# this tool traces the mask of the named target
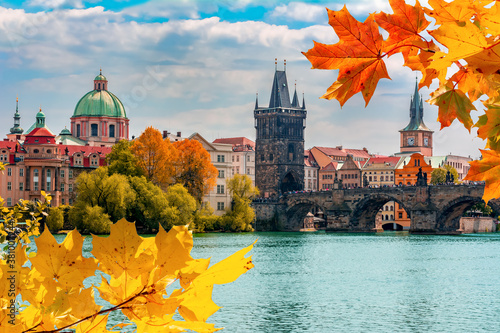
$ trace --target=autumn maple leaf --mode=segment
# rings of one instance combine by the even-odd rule
[[[332,11],[328,9],[329,23],[333,28],[339,38],[339,43],[332,45],[328,45],[316,42],[313,48],[303,53],[312,64],[312,68],[323,69],[339,69],[337,81],[332,84],[322,98],[331,99],[336,98],[342,106],[351,97],[358,92],[362,92],[366,105],[368,104],[379,80],[383,78],[389,78],[385,64],[382,58],[383,40],[372,14],[362,23],[353,18],[344,6],[340,11]]]
[[[482,154],[482,159],[479,161],[470,161],[471,167],[467,175],[463,180],[476,181],[485,181],[485,188],[483,198],[486,204],[491,199],[500,197],[500,182],[497,181],[500,177],[500,152],[489,150],[480,150]]]
[[[470,110],[477,110],[463,91],[446,85],[431,93],[431,98],[426,101],[430,104],[436,105],[439,107],[438,120],[441,124],[441,129],[450,126],[454,119],[458,119],[470,131],[473,124],[470,114]]]

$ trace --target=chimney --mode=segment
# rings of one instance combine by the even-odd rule
[[[181,132],[177,132],[177,137],[181,138],[179,137],[181,137]]]
[[[166,130],[164,130],[163,133],[163,139],[167,138],[169,134],[170,133]]]

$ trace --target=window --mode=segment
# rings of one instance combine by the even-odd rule
[[[271,154],[269,155],[269,159],[272,163],[274,156],[273,158],[273,154]]]
[[[232,162],[234,162],[235,158],[234,159],[234,154],[232,157]]]
[[[223,155],[217,155],[217,162],[222,163],[226,162],[225,161],[225,156]]]
[[[83,165],[82,159],[82,155],[80,154],[75,154],[74,159],[74,165]]]
[[[236,161],[239,162],[239,155],[236,156]]]
[[[62,182],[60,186],[60,191],[63,192],[64,192],[65,186],[64,182],[63,184]]]
[[[247,161],[250,162],[250,155],[247,156]]]
[[[403,218],[403,214],[404,213],[400,212],[398,214],[399,219],[402,219]]]
[[[66,199],[62,198],[62,205],[65,205],[65,200]]]
[[[247,174],[250,175],[251,173],[250,168],[247,168]]]
[[[217,194],[224,194],[224,185],[217,185]]]
[[[38,185],[39,185],[38,181],[34,181],[34,185],[33,189],[34,191],[38,191],[39,190]]]
[[[8,191],[12,190],[12,183],[11,182],[7,182],[7,189]]]
[[[66,170],[62,169],[60,171],[60,177],[63,178],[65,177],[65,171]]]
[[[91,124],[91,136],[98,136],[98,124]]]
[[[73,201],[70,197],[69,201],[69,205],[72,205]]]
[[[7,198],[7,206],[10,206],[8,207],[12,206],[12,199],[11,198]]]
[[[24,185],[21,181],[19,184],[19,189],[20,191],[24,191]]]
[[[261,154],[261,161],[264,162],[265,158],[264,154]]]
[[[20,177],[24,177],[24,168],[20,168],[19,171],[19,175]]]
[[[46,185],[46,189],[47,191],[51,191],[51,182],[49,181],[47,181]]]
[[[374,181],[377,181],[377,176],[374,176]]]
[[[224,202],[217,202],[217,210],[222,211],[220,210],[224,210]]]
[[[115,137],[115,125],[109,125],[109,137]]]
[[[7,168],[7,174],[8,176],[12,176],[12,169],[11,168]]]
[[[236,173],[239,174],[240,172],[238,165],[236,168]]]
[[[219,170],[218,173],[218,178],[224,178],[224,170]]]
[[[38,149],[34,149],[33,152],[34,153],[39,153],[39,150]]]
[[[80,124],[77,124],[76,127],[76,137],[80,137],[81,131],[81,129]]]
[[[68,192],[73,192],[73,184],[68,184]]]
[[[90,159],[91,165],[92,166],[96,167],[97,165],[98,167],[99,162],[98,162],[99,160],[97,156],[98,155],[92,155]]]
[[[372,176],[369,176],[369,181],[372,181]]]
[[[68,174],[69,178],[73,178],[73,170],[69,170]]]

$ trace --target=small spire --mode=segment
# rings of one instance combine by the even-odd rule
[[[102,67],[100,67],[100,75],[102,75]]]
[[[277,58],[275,58],[275,71],[277,71]]]
[[[305,102],[304,92],[303,91],[303,96],[302,109],[306,110],[304,109],[306,109]]]
[[[256,96],[255,109],[258,109],[258,93],[257,91]]]
[[[286,71],[286,59],[284,59],[284,71]]]

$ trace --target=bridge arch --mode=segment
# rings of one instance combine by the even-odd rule
[[[453,232],[459,229],[460,225],[460,219],[463,215],[465,211],[472,207],[473,205],[483,201],[481,196],[461,196],[447,203],[443,208],[438,216],[436,221],[436,225],[437,229],[446,232]],[[488,205],[495,211],[500,212],[500,206],[497,201],[493,200],[489,200]]]
[[[290,170],[284,174],[280,177],[280,187],[281,193],[285,193],[291,191],[299,191],[303,189],[303,187],[300,181],[300,175],[294,170]]]
[[[381,208],[388,202],[393,201],[399,204],[408,214],[410,211],[403,201],[397,196],[391,194],[379,193],[375,193],[368,195],[357,203],[352,212],[350,218],[350,228],[352,231],[367,232],[372,232],[375,230],[376,226],[375,218]],[[395,214],[395,210],[389,213]]]
[[[325,213],[326,211],[325,207],[318,203],[312,200],[303,198],[289,202],[289,208],[286,210],[285,215],[287,222],[287,224],[291,230],[299,230],[303,227],[303,223],[306,216],[309,212],[316,213],[319,211]]]

